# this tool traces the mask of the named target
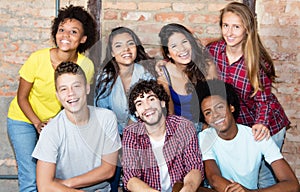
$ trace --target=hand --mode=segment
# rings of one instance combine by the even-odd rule
[[[39,135],[42,130],[48,123],[51,119],[48,120],[44,122],[42,122],[35,124],[34,125],[38,133],[39,133]]]
[[[226,186],[225,191],[226,192],[249,192],[249,190],[245,188],[240,184],[233,181],[231,181],[232,183]]]
[[[256,124],[252,126],[252,132],[254,136],[254,138],[256,141],[260,141],[264,139],[265,137],[268,140],[270,137],[270,131],[267,127],[262,124]]]
[[[162,66],[165,66],[167,62],[168,61],[162,60],[158,60],[160,61],[156,62],[155,67],[155,71],[157,72],[158,76],[162,76],[163,74]]]

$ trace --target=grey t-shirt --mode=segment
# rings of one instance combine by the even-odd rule
[[[113,153],[121,148],[121,143],[117,128],[117,122],[115,114],[111,111],[106,109],[89,106],[90,116],[89,122],[86,125],[80,126],[71,123],[67,117],[63,109],[55,118],[51,120],[41,133],[39,140],[32,155],[35,158],[46,162],[55,163],[56,165],[56,178],[62,179],[66,179],[83,174],[101,165],[101,160],[103,155]],[[92,191],[99,188],[102,192],[110,189],[109,182],[103,182],[95,186],[90,186],[94,190],[84,189],[87,191]]]

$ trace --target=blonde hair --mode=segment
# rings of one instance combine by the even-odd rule
[[[265,88],[261,84],[259,71],[260,71],[261,67],[265,73],[270,78],[272,82],[275,82],[275,78],[276,78],[274,65],[272,60],[266,49],[263,45],[258,34],[256,18],[247,5],[237,2],[233,2],[228,4],[225,8],[221,10],[220,19],[220,27],[222,27],[222,21],[223,15],[227,12],[231,12],[235,14],[240,17],[244,26],[243,26],[246,30],[246,36],[243,43],[243,52],[246,66],[247,70],[247,75],[252,86],[254,90],[253,97],[257,92],[258,90],[262,90]],[[267,63],[270,66],[266,66]]]

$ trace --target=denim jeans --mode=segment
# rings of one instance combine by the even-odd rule
[[[262,189],[265,188],[269,187],[277,183],[275,175],[273,171],[272,170],[271,165],[269,165],[263,158],[259,173],[259,176],[258,187]],[[281,130],[276,134],[272,136],[272,138],[276,144],[280,149],[281,150],[284,141],[286,130],[285,126],[282,130]]]
[[[13,146],[16,157],[17,164],[18,168],[18,175],[19,191],[24,192],[37,192],[36,181],[36,161],[31,155],[33,151],[37,141],[38,137],[35,127],[31,124],[21,121],[13,120],[7,117],[7,123],[8,135]]]

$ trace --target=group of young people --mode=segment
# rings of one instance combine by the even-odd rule
[[[95,20],[81,7],[69,6],[60,10],[52,25],[52,36],[56,47],[40,50],[32,54],[20,70],[20,82],[16,98],[11,103],[8,114],[8,133],[16,155],[20,191],[118,191],[122,171],[125,191],[224,191],[299,191],[299,182],[280,152],[289,121],[280,104],[271,90],[276,77],[273,63],[258,35],[255,17],[246,5],[236,2],[231,2],[221,12],[220,17],[221,39],[205,46],[183,25],[173,23],[163,26],[159,34],[164,59],[159,61],[148,55],[137,35],[128,27],[118,27],[113,29],[108,38],[105,57],[96,76],[94,106],[87,105],[87,99],[94,74],[94,66],[91,60],[81,54],[94,44],[96,39]]]

